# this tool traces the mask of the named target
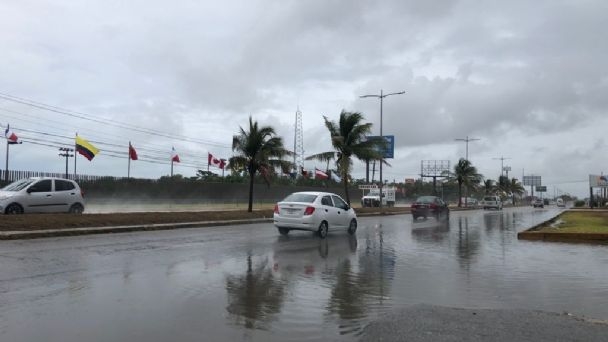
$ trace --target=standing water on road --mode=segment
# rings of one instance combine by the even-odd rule
[[[608,320],[608,245],[598,245],[517,241],[517,233],[556,215],[557,209],[514,208],[500,211],[475,211],[452,212],[449,222],[443,223],[431,219],[413,222],[410,215],[361,218],[356,236],[334,230],[324,241],[306,232],[292,232],[287,236],[280,236],[271,223],[239,226],[33,240],[0,242],[0,341],[116,341],[120,340],[173,341],[298,341],[353,340],[369,322],[382,314],[407,305],[421,303],[452,307],[481,308],[517,308],[569,313]]]

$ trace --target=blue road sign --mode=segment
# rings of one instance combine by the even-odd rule
[[[386,141],[386,149],[385,149],[383,154],[385,159],[393,159],[394,157],[394,135],[385,135],[383,136]],[[379,136],[367,136],[367,139],[378,139],[381,137]]]

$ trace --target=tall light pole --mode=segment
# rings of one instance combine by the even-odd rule
[[[508,157],[504,157],[500,156],[502,157],[492,158],[495,160],[501,160],[501,177],[503,176],[504,168],[504,160],[510,159],[512,159]]]
[[[462,141],[466,142],[466,151],[465,158],[468,162],[469,161],[468,154],[468,144],[470,141],[474,141],[481,140],[478,138],[469,138],[467,135],[466,138],[456,138],[455,141]],[[468,186],[465,186],[465,207],[468,207]],[[459,206],[461,202],[461,198],[459,198]]]
[[[466,160],[470,160],[468,158],[468,144],[470,141],[474,141],[481,140],[478,138],[469,138],[467,135],[466,138],[456,138],[455,141],[462,141],[466,142],[466,154],[465,156]]]
[[[380,99],[380,136],[383,140],[383,129],[382,131],[383,125],[383,99],[388,96],[405,94],[405,91],[398,92],[392,93],[384,94],[382,88],[379,95],[375,94],[362,95],[360,98],[365,98],[372,97]],[[383,186],[383,176],[382,172],[383,168],[384,155],[381,161],[380,159],[379,175],[380,173],[380,185],[379,190],[380,200],[379,206],[382,207],[382,200],[383,194],[382,190]]]

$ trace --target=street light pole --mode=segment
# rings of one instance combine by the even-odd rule
[[[503,176],[504,168],[504,160],[510,159],[512,159],[508,157],[504,157],[500,156],[502,157],[492,158],[495,160],[501,160],[501,177]]]
[[[360,98],[374,97],[380,99],[380,135],[381,139],[385,139],[383,137],[383,98],[394,95],[398,95],[405,94],[405,91],[397,92],[394,93],[384,94],[382,88],[379,95],[375,94],[362,95]],[[383,191],[382,193],[383,185],[383,169],[384,155],[380,161],[379,172],[380,176],[379,197],[380,195],[379,207],[382,207],[382,203]]]
[[[466,143],[466,154],[465,156],[466,160],[470,160],[468,158],[468,144],[470,141],[474,141],[481,140],[478,138],[469,138],[467,135],[466,138],[456,138],[455,141],[465,141]]]

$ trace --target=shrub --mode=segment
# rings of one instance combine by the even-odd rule
[[[583,200],[577,200],[576,202],[575,200],[574,207],[584,207],[585,205],[585,201]]]

